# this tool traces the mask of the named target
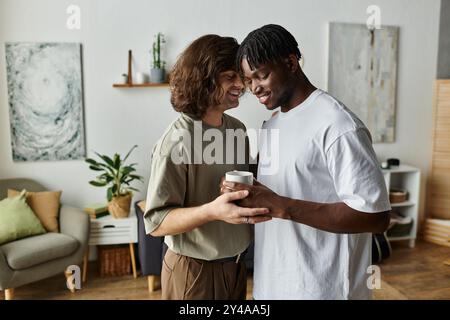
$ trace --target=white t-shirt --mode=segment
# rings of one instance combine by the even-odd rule
[[[263,124],[263,129],[279,129],[279,145],[270,133],[260,135],[258,180],[280,195],[295,199],[324,203],[343,202],[352,208],[368,214],[390,210],[390,206],[386,186],[371,143],[370,133],[361,121],[341,103],[324,91],[317,89],[301,104],[285,113],[279,112]],[[371,299],[371,291],[367,285],[367,280],[372,274],[367,270],[371,262],[371,234],[337,234],[324,231],[289,220],[273,219],[255,226],[254,299]],[[264,171],[264,167],[273,169]]]

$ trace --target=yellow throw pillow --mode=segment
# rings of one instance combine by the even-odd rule
[[[46,191],[42,192],[27,192],[26,197],[26,201],[27,203],[39,219],[46,230],[50,232],[59,232],[59,228],[58,219],[59,215],[60,199],[62,191]],[[12,189],[8,189],[8,198],[16,196],[20,194],[20,192]]]

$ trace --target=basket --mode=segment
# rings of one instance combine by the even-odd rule
[[[406,190],[402,189],[390,189],[389,196],[390,203],[396,203],[405,202],[407,199],[408,192]]]
[[[413,226],[414,221],[412,219],[411,222],[407,223],[398,223],[394,225],[389,229],[387,231],[387,236],[390,237],[400,237],[409,236]]]
[[[113,218],[119,219],[122,218],[126,218],[129,216],[132,197],[130,192],[128,195],[115,197],[108,203],[108,210]]]
[[[108,245],[106,246],[98,246],[98,253],[99,261],[98,265],[100,277],[115,276],[121,276],[131,274],[131,258],[129,248],[129,246],[125,245]]]

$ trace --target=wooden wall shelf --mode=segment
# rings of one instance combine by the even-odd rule
[[[137,84],[133,83],[132,74],[132,52],[130,49],[128,52],[128,83],[124,84],[113,84],[113,87],[118,88],[124,88],[153,87],[169,87],[169,83],[166,82],[162,83],[149,83]]]
[[[146,83],[142,84],[113,84],[113,87],[118,88],[125,88],[144,87],[169,87],[169,83]]]

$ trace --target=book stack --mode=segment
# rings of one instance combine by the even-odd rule
[[[91,219],[96,219],[104,216],[109,215],[107,204],[101,203],[95,203],[97,204],[93,204],[86,207],[84,209],[85,212],[90,215]]]
[[[450,247],[450,220],[438,219],[427,219],[425,224],[424,239],[429,242],[448,247]]]

